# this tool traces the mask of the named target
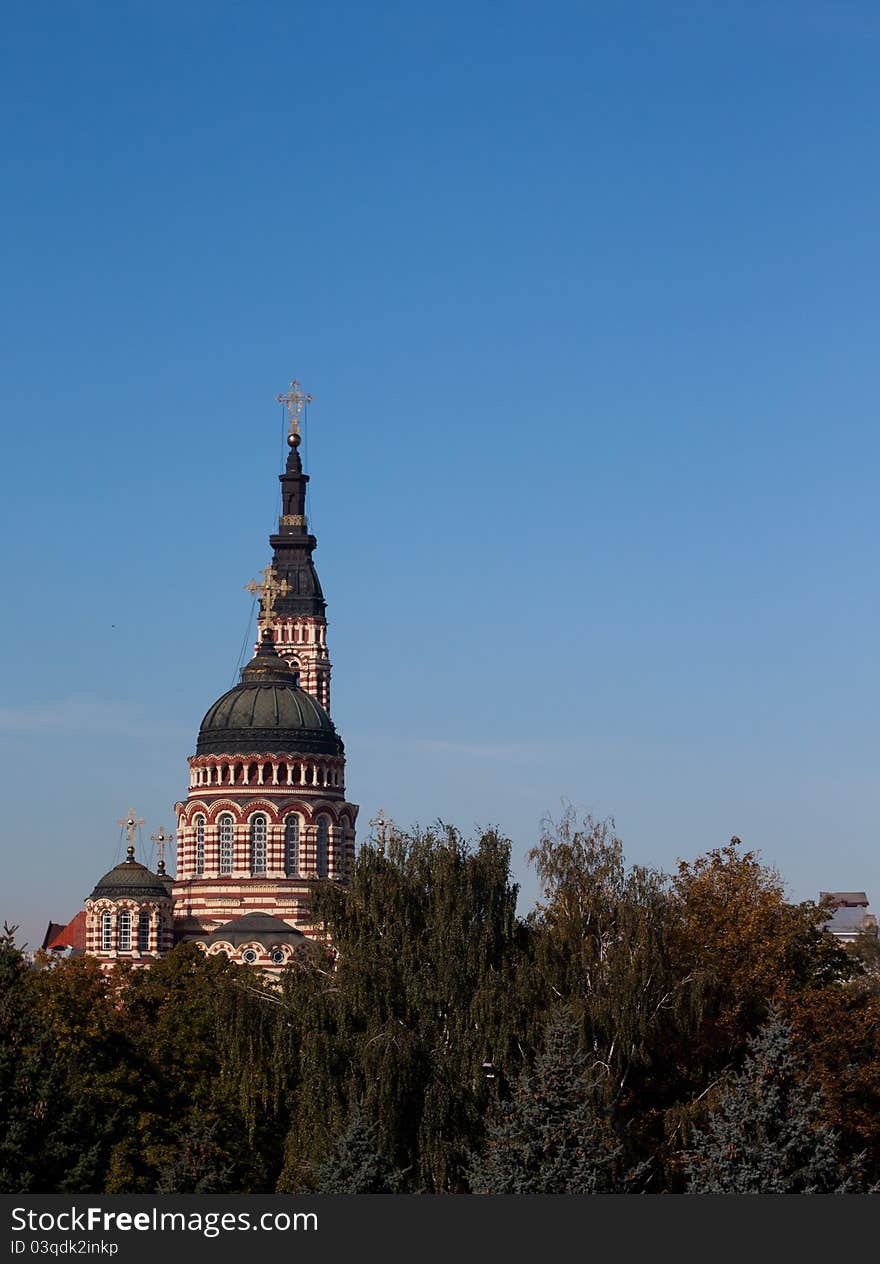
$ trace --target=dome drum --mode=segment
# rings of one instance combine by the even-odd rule
[[[238,792],[250,794],[277,787],[288,788],[294,791],[312,791],[319,789],[340,792],[344,790],[345,763],[343,756],[305,755],[301,752],[249,752],[198,755],[190,758],[190,790],[214,792],[225,791],[234,786]]]

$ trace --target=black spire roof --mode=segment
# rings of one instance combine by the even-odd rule
[[[302,615],[324,616],[326,605],[319,580],[311,557],[317,543],[316,537],[309,534],[305,510],[306,488],[310,477],[303,473],[299,451],[300,435],[295,433],[289,436],[290,449],[285,473],[279,476],[282,488],[282,510],[277,533],[270,536],[270,544],[274,553],[273,566],[278,581],[285,580],[290,587],[288,595],[276,597],[274,611],[278,617]]]

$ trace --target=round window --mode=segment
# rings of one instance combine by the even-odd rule
[[[244,962],[251,965],[257,961],[257,953],[253,948],[248,948],[242,954]]]
[[[277,948],[272,951],[271,959],[274,964],[282,964],[284,961],[284,954],[283,949]]]

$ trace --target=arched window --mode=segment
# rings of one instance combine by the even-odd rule
[[[284,838],[285,852],[285,875],[290,876],[299,876],[299,868],[300,821],[298,816],[291,814],[286,817]]]
[[[118,914],[117,929],[117,947],[119,951],[130,951],[132,940],[132,916],[129,911],[124,910]]]
[[[267,819],[264,815],[260,814],[253,817],[251,821],[250,841],[251,849],[251,874],[265,874],[267,867]]]
[[[329,826],[328,819],[323,816],[317,820],[316,839],[316,871],[318,877],[327,877],[329,861]]]
[[[101,925],[101,947],[102,951],[110,951],[113,945],[112,941],[113,933],[113,922],[112,915],[109,911],[102,914]]]
[[[139,952],[148,952],[150,947],[150,916],[149,912],[142,912],[139,914],[137,934],[137,947]]]
[[[203,875],[205,867],[205,817],[199,814],[195,819],[195,871],[196,875]]]
[[[219,819],[219,873],[224,874],[231,874],[233,867],[234,820],[231,814],[223,814]]]

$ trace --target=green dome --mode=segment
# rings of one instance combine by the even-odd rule
[[[343,745],[327,712],[312,696],[299,687],[287,663],[277,654],[269,638],[262,641],[253,660],[243,669],[240,683],[218,699],[208,711],[201,724],[196,747],[196,755],[287,753],[338,755],[343,752]]]
[[[133,848],[131,848],[128,859],[113,868],[101,878],[88,898],[94,900],[100,898],[116,899],[125,897],[137,899],[169,898],[168,879],[151,871],[146,867],[133,859]]]

